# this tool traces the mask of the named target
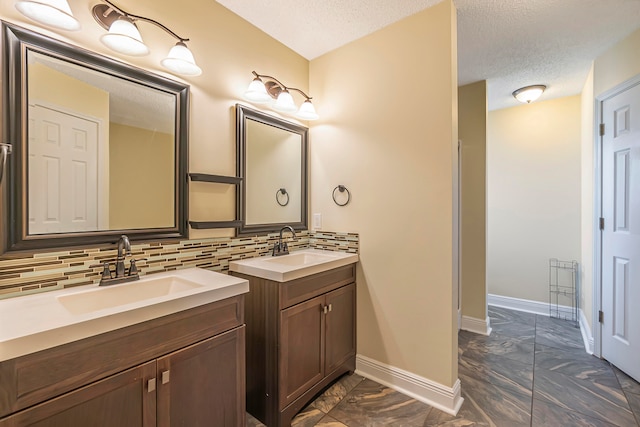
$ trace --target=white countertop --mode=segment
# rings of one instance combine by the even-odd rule
[[[229,262],[229,270],[236,272],[279,282],[285,282],[358,262],[359,258],[357,254],[341,252],[312,249],[303,249],[305,250],[293,251],[288,255],[276,256],[265,256],[235,261]]]
[[[231,297],[248,292],[250,287],[247,281],[239,278],[199,268],[191,268],[144,276],[138,281],[103,287],[92,285],[35,294],[0,300],[0,361],[6,360],[110,331]],[[97,308],[84,313],[66,308],[61,302],[69,295],[94,293],[99,298],[101,290],[113,289],[110,293],[114,294],[123,291],[115,288],[123,288],[137,284],[148,286],[150,281],[173,279],[192,282],[195,286],[174,291],[170,294],[152,297],[111,307]]]

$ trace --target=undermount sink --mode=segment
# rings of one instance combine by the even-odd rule
[[[83,314],[155,298],[170,296],[204,286],[175,276],[173,276],[150,279],[145,281],[131,282],[110,287],[104,287],[78,293],[60,296],[56,299],[68,310],[74,314]]]
[[[229,266],[231,271],[280,282],[284,282],[318,273],[357,262],[359,258],[357,254],[313,249],[307,249],[293,252],[287,255],[277,256],[267,256],[245,259],[237,261],[230,261]]]

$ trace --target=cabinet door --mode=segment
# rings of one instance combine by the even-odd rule
[[[350,284],[327,294],[325,303],[328,308],[328,312],[325,317],[326,327],[326,376],[334,370],[350,358],[355,355],[356,343],[356,289],[355,284]]]
[[[79,426],[88,427],[111,427],[116,426],[139,427],[154,427],[156,423],[156,397],[155,386],[148,387],[155,378],[156,372],[156,365],[155,360],[99,381],[79,389],[17,413],[0,421],[0,427],[20,427],[24,426],[41,427]]]
[[[185,427],[213,426],[220,427],[230,427],[245,426],[245,358],[244,353],[245,325],[157,359],[158,373],[158,426]]]
[[[320,296],[281,311],[279,360],[280,410],[285,407],[324,377],[324,296]]]

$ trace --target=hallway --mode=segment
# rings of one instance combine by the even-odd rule
[[[355,375],[344,377],[321,395],[296,417],[292,425],[296,427],[321,426],[325,427],[430,426],[556,426],[631,427],[640,426],[640,385],[609,364],[585,353],[579,329],[571,323],[542,316],[494,307],[489,308],[493,331],[490,337],[461,331],[459,335],[459,373],[465,401],[458,415],[454,417],[372,381]],[[246,426],[262,426],[250,417]]]

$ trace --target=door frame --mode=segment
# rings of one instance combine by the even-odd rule
[[[602,185],[602,146],[603,136],[600,135],[600,124],[603,123],[603,103],[607,100],[637,85],[640,85],[640,74],[635,76],[619,84],[595,97],[595,108],[593,128],[594,128],[594,174],[593,229],[593,283],[592,318],[594,345],[593,352],[594,356],[601,357],[602,353],[602,325],[599,321],[599,311],[602,310],[602,295],[603,290],[602,281],[602,232],[599,227],[599,219],[603,214],[602,197],[603,190]]]

